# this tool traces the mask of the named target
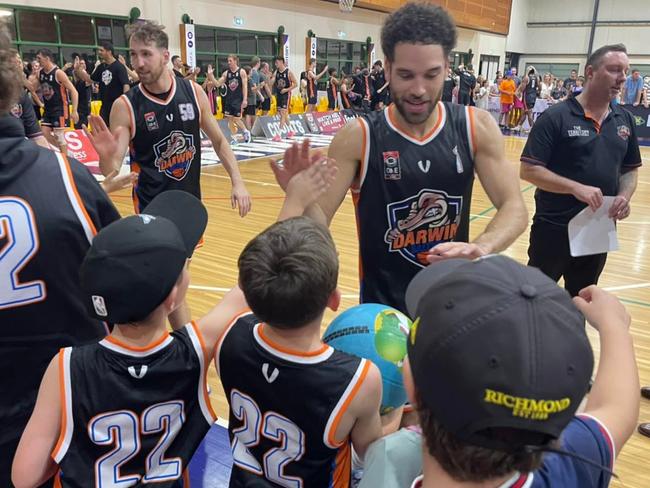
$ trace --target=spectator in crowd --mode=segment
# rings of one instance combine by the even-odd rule
[[[525,117],[525,111],[524,94],[526,87],[526,82],[522,81],[516,89],[515,92],[509,125],[513,130],[518,132],[521,131],[521,126]]]
[[[635,69],[627,78],[623,87],[620,104],[626,104],[635,106],[639,106],[644,84],[640,74],[639,70]]]
[[[573,86],[575,86],[578,78],[578,74],[576,70],[574,68],[570,73],[570,77],[564,80],[564,87],[567,91],[569,94],[572,90]]]
[[[547,100],[551,100],[551,92],[553,88],[552,78],[550,73],[545,73],[542,81],[540,85],[540,98]]]
[[[122,94],[127,92],[130,88],[128,74],[124,65],[115,58],[115,51],[112,43],[107,41],[101,41],[97,51],[98,57],[94,70],[90,76],[92,81],[99,84],[99,91],[101,103],[100,115],[107,125],[109,124],[109,117],[113,104]]]
[[[456,71],[456,73],[459,77],[458,103],[465,106],[470,105],[470,101],[472,97],[472,94],[476,84],[476,78],[474,74],[472,65],[465,66],[461,64]]]
[[[551,97],[555,104],[556,102],[562,101],[566,99],[568,94],[567,90],[564,86],[564,81],[558,78],[555,83],[555,86],[551,92]]]
[[[584,80],[585,80],[583,76],[579,76],[576,81],[576,84],[572,87],[571,92],[571,96],[576,96],[580,94],[583,90]]]
[[[642,97],[642,103],[645,108],[648,108],[650,105],[650,76],[645,76],[644,79],[644,85]]]
[[[456,86],[456,81],[451,66],[447,71],[447,75],[444,81],[442,94],[442,98],[441,98],[443,102],[452,102],[453,91]]]
[[[475,91],[475,96],[474,98],[476,107],[484,110],[488,110],[488,106],[489,92],[490,92],[488,80],[482,78],[480,75],[477,81],[477,87]]]
[[[509,114],[513,105],[515,96],[516,86],[513,76],[512,71],[508,71],[505,78],[501,82],[499,86],[501,109],[501,114],[499,124],[502,128],[507,128]]]
[[[512,67],[510,71],[511,71],[512,75],[512,78],[515,83],[516,87],[518,87],[519,86],[521,82],[521,78],[517,76],[518,71],[517,67]]]
[[[489,96],[492,97],[500,97],[500,92],[499,87],[501,83],[503,80],[503,76],[499,70],[493,83],[490,84],[490,90]]]

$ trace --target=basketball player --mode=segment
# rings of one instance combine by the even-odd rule
[[[328,103],[328,110],[333,111],[338,107],[338,89],[340,82],[337,77],[337,72],[336,68],[329,68],[328,71],[327,89]]]
[[[13,50],[11,52],[14,56],[16,67],[19,71],[23,86],[20,96],[15,104],[11,108],[10,113],[22,122],[26,137],[41,146],[49,149],[50,147],[44,136],[36,116],[33,103],[33,99],[37,99],[30,82],[26,78],[24,73],[22,60],[17,51]]]
[[[0,23],[0,324],[0,364],[2,391],[0,398],[0,487],[10,487],[11,460],[35,402],[39,383],[49,361],[59,348],[98,340],[106,334],[105,324],[88,316],[83,304],[79,282],[79,267],[96,231],[120,217],[111,201],[83,164],[66,158],[65,154],[40,147],[25,138],[23,123],[9,112],[19,96],[22,85],[22,76],[10,51],[11,39],[6,27]]]
[[[129,41],[131,61],[142,83],[124,95],[114,104],[111,114],[111,131],[107,130],[105,124],[95,116],[90,116],[93,129],[89,136],[100,156],[100,168],[103,174],[110,174],[121,169],[123,156],[130,142],[131,148],[131,168],[140,175],[133,191],[135,211],[139,212],[159,193],[173,189],[186,191],[200,198],[201,147],[200,142],[200,130],[204,131],[209,138],[232,182],[231,204],[233,209],[238,207],[240,216],[244,217],[250,210],[252,200],[242,180],[234,154],[212,115],[208,99],[201,87],[194,82],[175,77],[167,67],[169,61],[168,38],[162,26],[149,22],[134,25]],[[190,320],[189,309],[184,304],[169,316],[173,327],[181,327]]]
[[[128,92],[130,87],[128,75],[125,66],[116,59],[113,44],[108,41],[102,41],[97,51],[98,57],[98,61],[91,75],[91,80],[99,84],[99,93],[101,104],[100,115],[107,125],[109,123],[109,119],[112,107],[115,101],[124,93]]]
[[[389,84],[386,80],[382,62],[381,60],[377,60],[373,65],[373,69],[371,77],[373,84],[373,92],[371,110],[383,110],[389,98],[388,93],[388,88]]]
[[[79,105],[78,109],[79,115],[79,120],[75,127],[81,127],[88,124],[88,117],[90,114],[91,109],[90,105],[91,101],[92,81],[86,70],[86,61],[76,56],[73,65],[73,78],[75,89],[77,90],[79,97]]]
[[[78,123],[79,117],[77,110],[78,104],[78,93],[68,77],[54,62],[54,56],[51,50],[42,47],[36,54],[41,67],[38,82],[42,91],[44,100],[44,112],[41,125],[45,138],[54,146],[60,148],[62,152],[66,152],[66,144],[63,136],[63,132],[68,124],[70,116],[74,123]],[[68,93],[72,104],[72,113],[69,115]]]
[[[318,102],[317,95],[317,84],[318,80],[324,76],[328,69],[327,64],[320,73],[316,75],[316,59],[312,58],[310,61],[309,67],[306,75],[307,77],[307,86],[308,104],[305,112],[313,112]]]
[[[245,142],[250,142],[251,138],[250,132],[242,119],[242,114],[248,105],[248,76],[245,70],[238,65],[239,61],[238,56],[232,54],[227,57],[228,68],[216,82],[216,87],[227,86],[227,91],[224,99],[223,111],[230,128],[233,134],[241,130],[244,135]]]
[[[280,126],[285,128],[287,132],[287,137],[291,138],[295,135],[291,129],[289,124],[288,109],[292,90],[297,87],[296,79],[293,73],[286,67],[284,57],[280,56],[275,56],[274,61],[276,70],[273,75],[271,82],[274,88],[276,95],[277,109],[280,114]],[[279,141],[282,137],[277,134],[272,140]]]
[[[198,324],[191,322],[170,335],[166,329],[165,319],[182,301],[190,282],[186,263],[207,225],[207,212],[199,200],[186,192],[171,190],[156,197],[141,215],[127,217],[109,226],[96,236],[80,270],[87,308],[92,315],[116,324],[111,334],[99,343],[63,349],[52,360],[43,378],[36,406],[23,436],[13,466],[13,480],[19,488],[37,486],[60,467],[62,488],[85,486],[111,486],[121,481],[136,484],[160,483],[164,486],[177,486],[193,453],[215,419],[207,393],[207,368],[217,342],[229,324],[220,313],[234,314],[227,307],[247,307],[240,289],[232,291],[212,313]],[[327,190],[336,168],[318,164],[296,176],[287,191],[285,206],[303,206]],[[118,475],[106,458],[116,451],[129,457],[129,464]],[[342,373],[346,367],[330,360],[323,365]],[[346,410],[347,416],[355,411],[353,405]],[[376,371],[364,363],[372,376]],[[359,395],[370,388],[362,386]],[[370,378],[363,384],[373,384]],[[101,384],[94,380],[101,376]]]
[[[374,112],[350,122],[333,139],[328,155],[340,166],[337,178],[330,191],[306,212],[319,222],[329,223],[351,187],[357,216],[360,249],[361,301],[387,304],[405,313],[404,290],[417,271],[433,262],[454,257],[474,258],[503,250],[521,234],[527,225],[527,212],[519,190],[519,181],[512,165],[506,161],[501,133],[488,112],[439,102],[448,66],[448,55],[456,42],[456,29],[450,16],[441,8],[430,4],[408,3],[388,16],[382,30],[382,49],[385,55],[386,79],[390,84],[393,103],[382,112]],[[497,211],[486,230],[469,243],[469,217],[474,171]]]

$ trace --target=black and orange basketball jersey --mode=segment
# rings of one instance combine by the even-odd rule
[[[14,453],[5,451],[7,444],[17,443],[33,409],[39,385],[49,362],[61,347],[95,342],[107,334],[106,325],[88,315],[79,283],[79,268],[96,232],[120,217],[110,199],[87,169],[79,162],[67,159],[57,152],[43,148],[26,139],[22,121],[11,115],[0,116],[0,251],[0,364],[2,392],[0,396],[0,460],[10,462]],[[8,480],[9,473],[0,472],[0,486],[11,486]]]
[[[313,76],[311,77],[307,76],[307,93],[309,98],[317,97],[315,73],[311,72]]]
[[[230,408],[229,432],[233,456],[233,466],[229,487],[266,487],[289,486],[317,488],[349,486],[351,471],[351,448],[348,440],[338,444],[334,436],[345,409],[366,377],[370,365],[368,361],[336,350],[326,345],[308,356],[274,344],[265,333],[265,325],[260,323],[252,313],[236,317],[217,346],[215,361]]]
[[[43,96],[44,106],[44,112],[46,116],[53,117],[67,117],[67,95],[65,87],[57,81],[56,74],[59,68],[55,66],[48,74],[42,69],[39,75],[39,80]]]
[[[395,117],[393,104],[381,112],[374,112],[357,119],[363,130],[363,152],[358,175],[352,189],[357,218],[360,249],[361,302],[373,302],[392,306],[406,314],[404,296],[407,286],[415,274],[426,265],[425,256],[430,249],[440,243],[452,241],[467,241],[469,237],[469,214],[474,172],[473,108],[439,102],[435,108],[438,122],[432,130],[421,139],[411,135],[399,127]]]
[[[243,84],[241,76],[241,68],[238,67],[236,71],[232,72],[229,68],[226,73],[226,85],[228,89],[226,96],[229,103],[237,103],[241,104],[243,100]]]
[[[129,107],[131,118],[131,135],[130,154],[132,170],[140,174],[133,191],[134,203],[137,212],[141,211],[157,194],[169,190],[185,190],[200,199],[201,138],[200,133],[201,115],[195,85],[190,81],[174,76],[169,72],[172,83],[170,92],[164,100],[152,95],[141,83],[119,98]]]
[[[337,85],[332,82],[331,76],[327,83],[328,106],[332,108],[336,107],[338,99],[337,92]]]
[[[196,325],[192,323],[177,331],[167,334],[145,348],[132,348],[110,336],[95,344],[61,350],[58,357],[60,372],[63,417],[60,437],[51,456],[61,468],[60,477],[62,488],[154,485],[160,487],[180,487],[189,461],[216,418],[209,402],[206,379],[209,351],[205,350],[202,337]]]
[[[286,95],[281,93],[281,89],[282,90],[290,86],[289,70],[287,67],[283,72],[276,70],[275,75],[274,87],[276,92],[276,95],[280,96]]]

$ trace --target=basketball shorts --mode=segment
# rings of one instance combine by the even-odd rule
[[[532,99],[527,99],[525,100],[526,108],[529,109],[533,109],[535,105],[536,102],[536,98],[530,98]]]
[[[507,113],[509,113],[512,107],[512,104],[502,103],[501,104],[501,112],[502,114]]]
[[[277,108],[280,109],[288,109],[289,96],[289,92],[284,94],[279,94],[275,97],[277,97]]]
[[[242,100],[226,100],[223,111],[225,115],[235,117],[241,117],[242,113]]]
[[[253,105],[248,105],[245,110],[245,115],[254,116],[256,115],[256,107]]]
[[[309,97],[308,102],[308,104],[312,105],[316,105],[318,102],[317,96],[312,96],[314,97]]]
[[[269,111],[271,107],[271,99],[272,98],[268,97],[264,99],[264,100],[261,104],[261,109],[264,111]]]
[[[41,120],[41,125],[44,126],[54,128],[66,128],[69,124],[69,119],[63,116],[62,112],[49,113],[46,111],[43,116]]]

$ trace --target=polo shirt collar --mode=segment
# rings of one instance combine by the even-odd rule
[[[573,114],[584,118],[585,114],[584,107],[579,103],[575,97],[569,97],[566,101],[570,109]],[[612,105],[610,102],[609,107],[610,111],[608,115],[605,120],[607,120],[610,116],[614,115],[618,116],[622,115],[622,108],[618,105]]]

